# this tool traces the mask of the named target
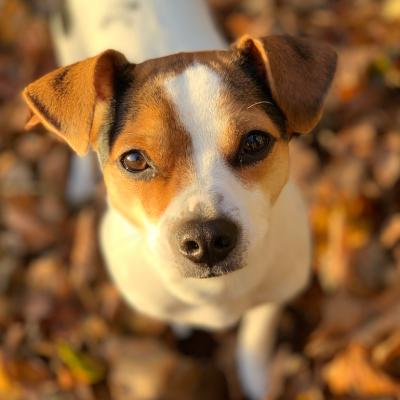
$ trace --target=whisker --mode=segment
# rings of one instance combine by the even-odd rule
[[[273,103],[269,101],[261,101],[254,103],[247,107],[247,109],[249,109],[254,106],[261,104],[269,104],[273,105]]]

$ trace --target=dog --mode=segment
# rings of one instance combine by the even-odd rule
[[[253,398],[262,398],[267,388],[267,354],[270,350],[279,306],[294,296],[307,284],[310,273],[310,238],[305,207],[298,189],[289,179],[289,140],[296,134],[305,134],[312,130],[320,119],[324,100],[333,78],[336,64],[336,53],[328,46],[309,39],[275,35],[262,38],[242,37],[228,50],[203,51],[180,53],[148,60],[137,64],[131,63],[118,51],[108,50],[88,59],[55,70],[27,86],[22,96],[33,113],[27,127],[40,123],[67,143],[80,156],[92,148],[97,154],[107,190],[109,206],[101,226],[101,247],[111,275],[127,302],[148,315],[173,323],[212,329],[225,329],[242,320],[238,340],[238,362],[240,378],[246,394]]]

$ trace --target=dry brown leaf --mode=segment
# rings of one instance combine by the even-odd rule
[[[380,236],[381,243],[387,248],[392,248],[398,242],[400,242],[400,213],[399,213],[392,216],[384,228]]]
[[[12,231],[17,232],[24,241],[28,248],[33,251],[38,251],[47,247],[54,243],[57,239],[53,227],[45,223],[34,213],[28,209],[14,206],[13,204],[9,204],[7,207],[3,207],[2,213],[3,219],[8,229]]]
[[[0,400],[22,400],[22,395],[21,388],[18,382],[13,381],[10,375],[5,368],[3,357],[0,353]]]
[[[395,332],[391,335],[385,340],[379,343],[373,348],[372,353],[372,359],[376,365],[378,365],[382,368],[400,378],[400,330]]]
[[[319,388],[315,387],[301,392],[297,395],[295,400],[324,400],[324,396],[322,390]]]
[[[66,294],[68,290],[67,275],[66,277],[65,268],[59,257],[55,255],[50,255],[38,258],[31,262],[28,268],[26,278],[28,287],[34,290],[47,292],[57,296],[62,296]]]
[[[21,136],[16,144],[16,150],[21,157],[32,162],[37,162],[40,158],[44,157],[49,150],[52,142],[49,140],[49,136],[46,134],[41,134],[34,132],[27,132]]]
[[[97,223],[96,212],[91,208],[85,208],[78,215],[75,228],[74,241],[72,247],[70,261],[71,265],[70,276],[71,282],[78,288],[89,284],[90,281],[94,278],[96,270],[97,244]]]
[[[381,396],[400,395],[400,384],[372,365],[369,359],[367,350],[363,347],[359,345],[354,344],[335,356],[333,360],[326,365],[323,370],[323,376],[330,389],[334,394],[339,395],[376,396]]]
[[[306,353],[312,357],[319,358],[330,356],[337,350],[337,346],[342,344],[343,339],[358,327],[372,311],[369,307],[369,303],[343,292],[334,294],[330,299],[326,300],[322,313],[322,321],[312,335],[310,340],[306,348]]]

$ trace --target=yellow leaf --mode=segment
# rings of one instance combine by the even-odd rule
[[[5,368],[1,355],[0,356],[0,400],[19,400],[21,395],[18,385],[12,381]]]
[[[86,384],[93,384],[102,380],[105,373],[105,367],[100,361],[95,359],[90,356],[75,350],[68,343],[60,343],[57,347],[57,351],[58,355],[63,362],[69,369],[74,377],[79,381]]]
[[[390,21],[400,19],[400,1],[398,0],[386,0],[383,6],[382,11],[382,16],[386,19]]]

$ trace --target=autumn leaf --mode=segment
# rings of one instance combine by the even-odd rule
[[[367,351],[364,347],[354,344],[335,356],[333,360],[323,369],[323,376],[330,389],[334,394],[339,395],[379,396],[400,395],[400,384],[371,364]]]
[[[77,351],[70,345],[66,343],[59,343],[57,347],[57,354],[62,361],[69,369],[74,377],[80,382],[87,384],[93,384],[99,382],[103,379],[105,372],[105,368],[103,363],[87,354]]]

